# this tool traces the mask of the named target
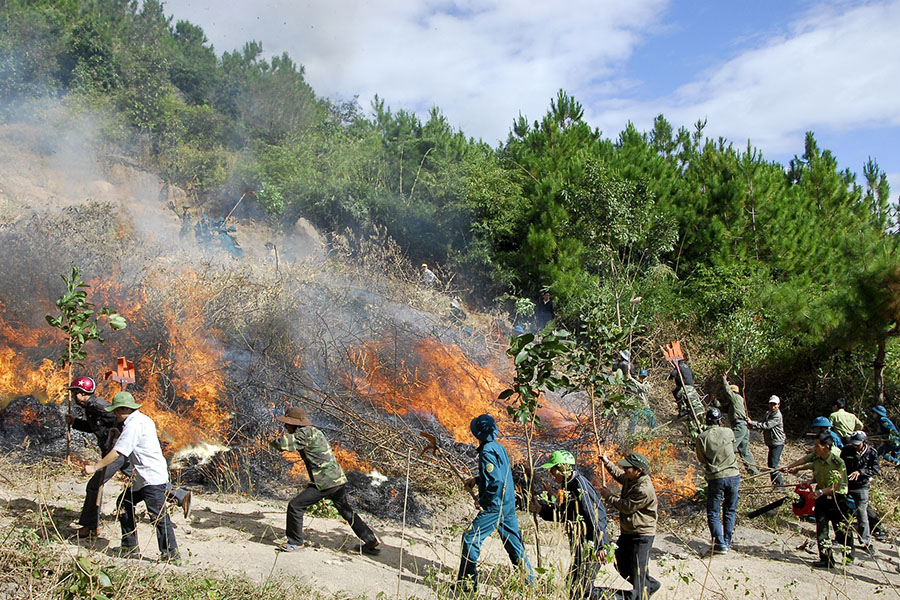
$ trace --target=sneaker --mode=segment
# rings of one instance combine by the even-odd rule
[[[364,554],[371,555],[376,555],[380,554],[381,550],[379,547],[380,543],[376,540],[374,540],[364,544],[360,547],[360,551]]]
[[[875,549],[874,544],[870,543],[862,546],[862,550],[871,555],[875,555]]]
[[[814,568],[830,569],[834,567],[834,562],[830,560],[826,559],[820,559],[814,562],[810,565]]]
[[[877,530],[872,533],[873,538],[878,541],[884,542],[888,540],[889,536],[887,532],[882,530]]]
[[[188,520],[190,515],[191,509],[192,493],[191,491],[187,491],[185,496],[180,504],[180,505],[183,510],[184,518]]]
[[[704,554],[703,558],[708,558],[714,555],[726,555],[729,550],[726,546],[725,548],[712,548],[708,550],[706,554]]]

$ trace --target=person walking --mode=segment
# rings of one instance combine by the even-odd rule
[[[772,470],[770,477],[772,484],[784,490],[784,481],[781,472],[777,472],[786,439],[783,422],[783,418],[780,408],[780,398],[776,395],[771,395],[768,402],[768,411],[762,421],[750,421],[750,426],[763,432],[764,441],[768,449],[767,462],[767,467]]]
[[[101,457],[106,456],[113,447],[122,430],[122,425],[113,413],[107,412],[110,403],[96,396],[96,383],[92,378],[85,376],[76,377],[68,388],[76,404],[83,410],[84,418],[77,418],[70,413],[65,416],[65,422],[75,430],[95,435]],[[78,522],[79,528],[74,531],[75,535],[81,537],[97,536],[99,532],[99,515],[104,485],[119,471],[130,479],[132,472],[132,467],[126,456],[119,455],[111,464],[95,472],[87,484],[84,503]],[[184,517],[189,518],[192,496],[191,492],[167,484],[166,499],[182,508]]]
[[[848,494],[851,499],[857,522],[857,529],[863,549],[871,554],[874,550],[871,542],[870,525],[874,526],[876,522],[874,513],[869,504],[869,482],[880,473],[878,452],[867,444],[868,436],[864,431],[856,431],[847,437],[845,446],[839,454],[844,461],[848,475]]]
[[[462,555],[455,590],[466,593],[474,593],[477,589],[477,564],[482,543],[494,530],[498,530],[502,543],[513,565],[517,567],[524,566],[528,583],[534,582],[534,573],[526,555],[518,523],[515,507],[515,491],[510,460],[504,447],[496,441],[499,431],[495,419],[486,413],[471,420],[470,430],[475,438],[479,440],[477,476],[467,481],[467,487],[478,487],[476,506],[479,510],[470,527],[464,534],[462,540]]]
[[[879,429],[879,434],[885,440],[877,449],[878,454],[886,460],[895,465],[900,465],[900,433],[887,414],[885,407],[881,405],[875,405],[872,410]]]
[[[708,428],[697,437],[696,444],[696,454],[705,471],[705,475],[708,485],[706,497],[707,520],[712,542],[709,554],[725,554],[730,550],[736,518],[740,478],[734,447],[734,433],[729,429],[722,426],[723,415],[717,407],[711,407],[706,411],[705,420]]]
[[[180,564],[180,556],[172,525],[166,510],[165,494],[168,481],[168,467],[160,446],[155,423],[150,418],[139,411],[142,405],[137,403],[131,393],[122,391],[114,395],[112,404],[104,409],[112,413],[123,425],[122,431],[109,453],[96,463],[84,465],[84,474],[92,475],[112,465],[121,457],[126,457],[134,468],[134,479],[119,496],[117,503],[120,508],[119,517],[122,535],[121,548],[122,555],[139,555],[135,507],[137,503],[143,501],[155,526],[161,562]]]
[[[816,521],[817,543],[820,558],[812,566],[819,568],[833,568],[840,560],[836,558],[829,530],[829,523],[833,527],[837,541],[847,548],[847,560],[852,562],[855,555],[854,536],[850,529],[851,513],[847,499],[848,489],[848,479],[846,466],[837,449],[829,432],[821,431],[814,442],[813,451],[788,465],[784,471],[792,473],[811,469],[817,488],[813,493],[815,503],[814,512]]]
[[[752,475],[758,474],[759,470],[749,450],[750,433],[747,424],[747,411],[744,398],[740,395],[738,386],[728,383],[727,374],[723,374],[722,379],[726,396],[725,403],[721,406],[728,416],[735,439],[735,450],[740,456],[745,466]]]
[[[530,505],[531,511],[545,520],[564,523],[573,556],[568,578],[568,589],[573,600],[589,599],[594,597],[594,582],[607,556],[609,542],[606,531],[607,521],[606,508],[590,481],[578,471],[574,456],[567,450],[557,450],[551,454],[548,461],[540,466],[548,470],[564,492],[561,503],[550,504],[534,496]]]
[[[615,596],[620,600],[646,600],[660,589],[661,583],[649,574],[649,559],[656,531],[658,516],[658,501],[650,476],[650,465],[648,459],[642,454],[631,452],[614,464],[604,453],[600,458],[608,472],[622,487],[618,494],[605,487],[598,491],[608,505],[619,511],[620,521],[620,533],[615,551],[616,567],[621,576],[632,584],[632,590],[619,590]]]
[[[856,415],[845,410],[845,403],[842,399],[837,399],[832,402],[832,412],[829,416],[829,420],[834,428],[835,432],[839,435],[842,440],[855,431],[864,430],[864,425]]]
[[[277,546],[276,550],[284,552],[294,552],[304,548],[303,519],[306,509],[323,499],[329,499],[343,519],[349,524],[354,533],[363,543],[358,549],[363,553],[374,556],[380,553],[379,542],[370,528],[355,512],[348,499],[346,489],[347,477],[334,455],[331,446],[324,434],[310,422],[302,407],[291,407],[281,416],[275,418],[282,423],[287,434],[269,441],[272,447],[283,452],[298,452],[305,465],[310,479],[306,488],[289,502],[286,513],[286,542]]]

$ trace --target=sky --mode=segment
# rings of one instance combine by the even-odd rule
[[[560,88],[583,104],[586,121],[614,139],[630,120],[641,130],[649,130],[655,117],[661,113],[677,128],[705,119],[707,136],[722,136],[743,149],[749,141],[768,159],[785,163],[803,152],[805,131],[814,131],[820,147],[832,150],[840,165],[862,176],[862,166],[870,156],[888,173],[894,201],[900,196],[900,0],[756,0],[752,2],[681,0],[263,0],[248,2],[200,0],[166,0],[163,10],[175,20],[187,20],[201,27],[218,54],[242,48],[246,41],[260,41],[267,56],[286,52],[305,68],[306,78],[317,94],[337,100],[357,99],[365,110],[376,93],[393,109],[410,109],[424,118],[437,105],[453,126],[494,146],[505,140],[519,113],[533,121],[543,117]]]

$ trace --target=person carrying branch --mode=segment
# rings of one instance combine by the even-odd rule
[[[134,469],[134,479],[120,495],[117,502],[122,535],[121,554],[133,556],[138,554],[137,527],[135,517],[135,505],[143,500],[155,526],[161,562],[180,564],[180,557],[172,525],[165,507],[165,497],[168,480],[168,466],[161,450],[155,422],[139,411],[142,405],[137,403],[131,393],[122,391],[114,395],[113,403],[104,410],[113,413],[123,425],[122,431],[111,450],[98,462],[84,466],[84,474],[92,475],[112,465],[121,458],[127,458]]]
[[[754,475],[758,474],[759,470],[749,450],[750,433],[747,424],[747,412],[744,398],[740,395],[738,386],[729,383],[726,372],[722,377],[723,386],[726,396],[724,403],[720,406],[728,416],[734,436],[735,449],[749,472]]]
[[[454,590],[464,593],[474,593],[477,589],[477,564],[482,543],[494,530],[498,530],[503,545],[514,567],[524,566],[528,583],[534,582],[534,573],[526,555],[517,519],[515,504],[515,491],[510,460],[504,447],[496,441],[499,431],[495,419],[486,413],[471,420],[470,431],[480,443],[478,450],[478,475],[466,482],[467,489],[477,486],[478,494],[476,505],[479,511],[468,530],[463,535],[461,561]]]
[[[658,503],[656,493],[650,477],[650,467],[648,459],[640,453],[631,452],[614,464],[604,453],[600,458],[608,472],[622,487],[618,495],[605,486],[598,491],[608,505],[619,511],[620,519],[620,533],[615,551],[616,567],[621,576],[632,584],[633,590],[619,590],[615,598],[622,600],[644,600],[658,591],[662,584],[649,574],[649,559],[656,531],[658,516]]]
[[[68,389],[73,396],[76,405],[82,408],[85,417],[79,418],[67,413],[65,420],[74,430],[93,434],[96,438],[101,457],[106,456],[113,447],[122,430],[122,425],[113,413],[107,411],[110,405],[107,401],[95,396],[96,384],[92,377],[80,376],[73,380],[72,384]],[[87,483],[84,503],[78,522],[80,527],[73,532],[80,537],[98,536],[99,531],[99,513],[103,486],[118,472],[122,472],[126,477],[131,477],[132,467],[126,456],[119,455],[111,464],[97,471]],[[192,493],[167,484],[166,499],[182,508],[185,518],[189,518]]]
[[[380,554],[379,542],[370,528],[354,511],[348,500],[346,492],[347,477],[335,457],[330,444],[324,434],[310,422],[304,410],[299,407],[290,407],[284,415],[275,418],[283,424],[287,434],[271,440],[270,445],[280,451],[298,452],[306,466],[310,481],[309,485],[289,502],[286,515],[286,532],[287,542],[277,546],[276,550],[284,552],[294,552],[304,548],[303,531],[303,519],[306,509],[324,499],[329,499],[356,535],[363,543],[358,550],[369,555]]]
[[[812,470],[817,489],[814,491],[816,528],[819,559],[812,566],[819,568],[832,568],[839,562],[832,547],[829,524],[833,527],[838,542],[848,549],[847,560],[852,563],[855,555],[854,538],[850,523],[852,515],[848,501],[848,477],[846,466],[837,449],[830,433],[822,431],[818,435],[814,444],[813,451],[788,465],[784,471],[791,473],[796,473],[802,470]]]
[[[530,504],[530,510],[545,520],[563,522],[574,555],[568,577],[568,589],[573,600],[589,599],[593,597],[594,587],[593,583],[606,559],[609,543],[606,531],[607,521],[606,508],[592,484],[577,469],[574,456],[567,450],[557,450],[551,454],[547,462],[540,467],[547,469],[564,491],[563,501],[549,505],[535,496]]]

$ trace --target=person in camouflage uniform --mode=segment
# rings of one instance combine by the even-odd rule
[[[688,433],[691,439],[695,440],[701,431],[705,428],[703,424],[703,417],[706,410],[695,387],[694,375],[691,368],[682,360],[678,360],[669,376],[675,383],[675,388],[672,393],[678,405],[679,417],[688,417]]]
[[[304,545],[302,531],[303,519],[306,509],[323,499],[329,499],[342,517],[349,523],[353,531],[364,543],[360,548],[363,553],[374,555],[380,552],[379,543],[372,531],[352,508],[346,494],[347,477],[335,458],[330,444],[324,434],[309,421],[304,410],[299,407],[293,407],[276,419],[284,424],[287,434],[271,441],[271,445],[279,451],[299,452],[311,481],[307,487],[288,503],[286,519],[286,532],[287,542],[276,547],[279,551],[290,552],[302,549]]]

